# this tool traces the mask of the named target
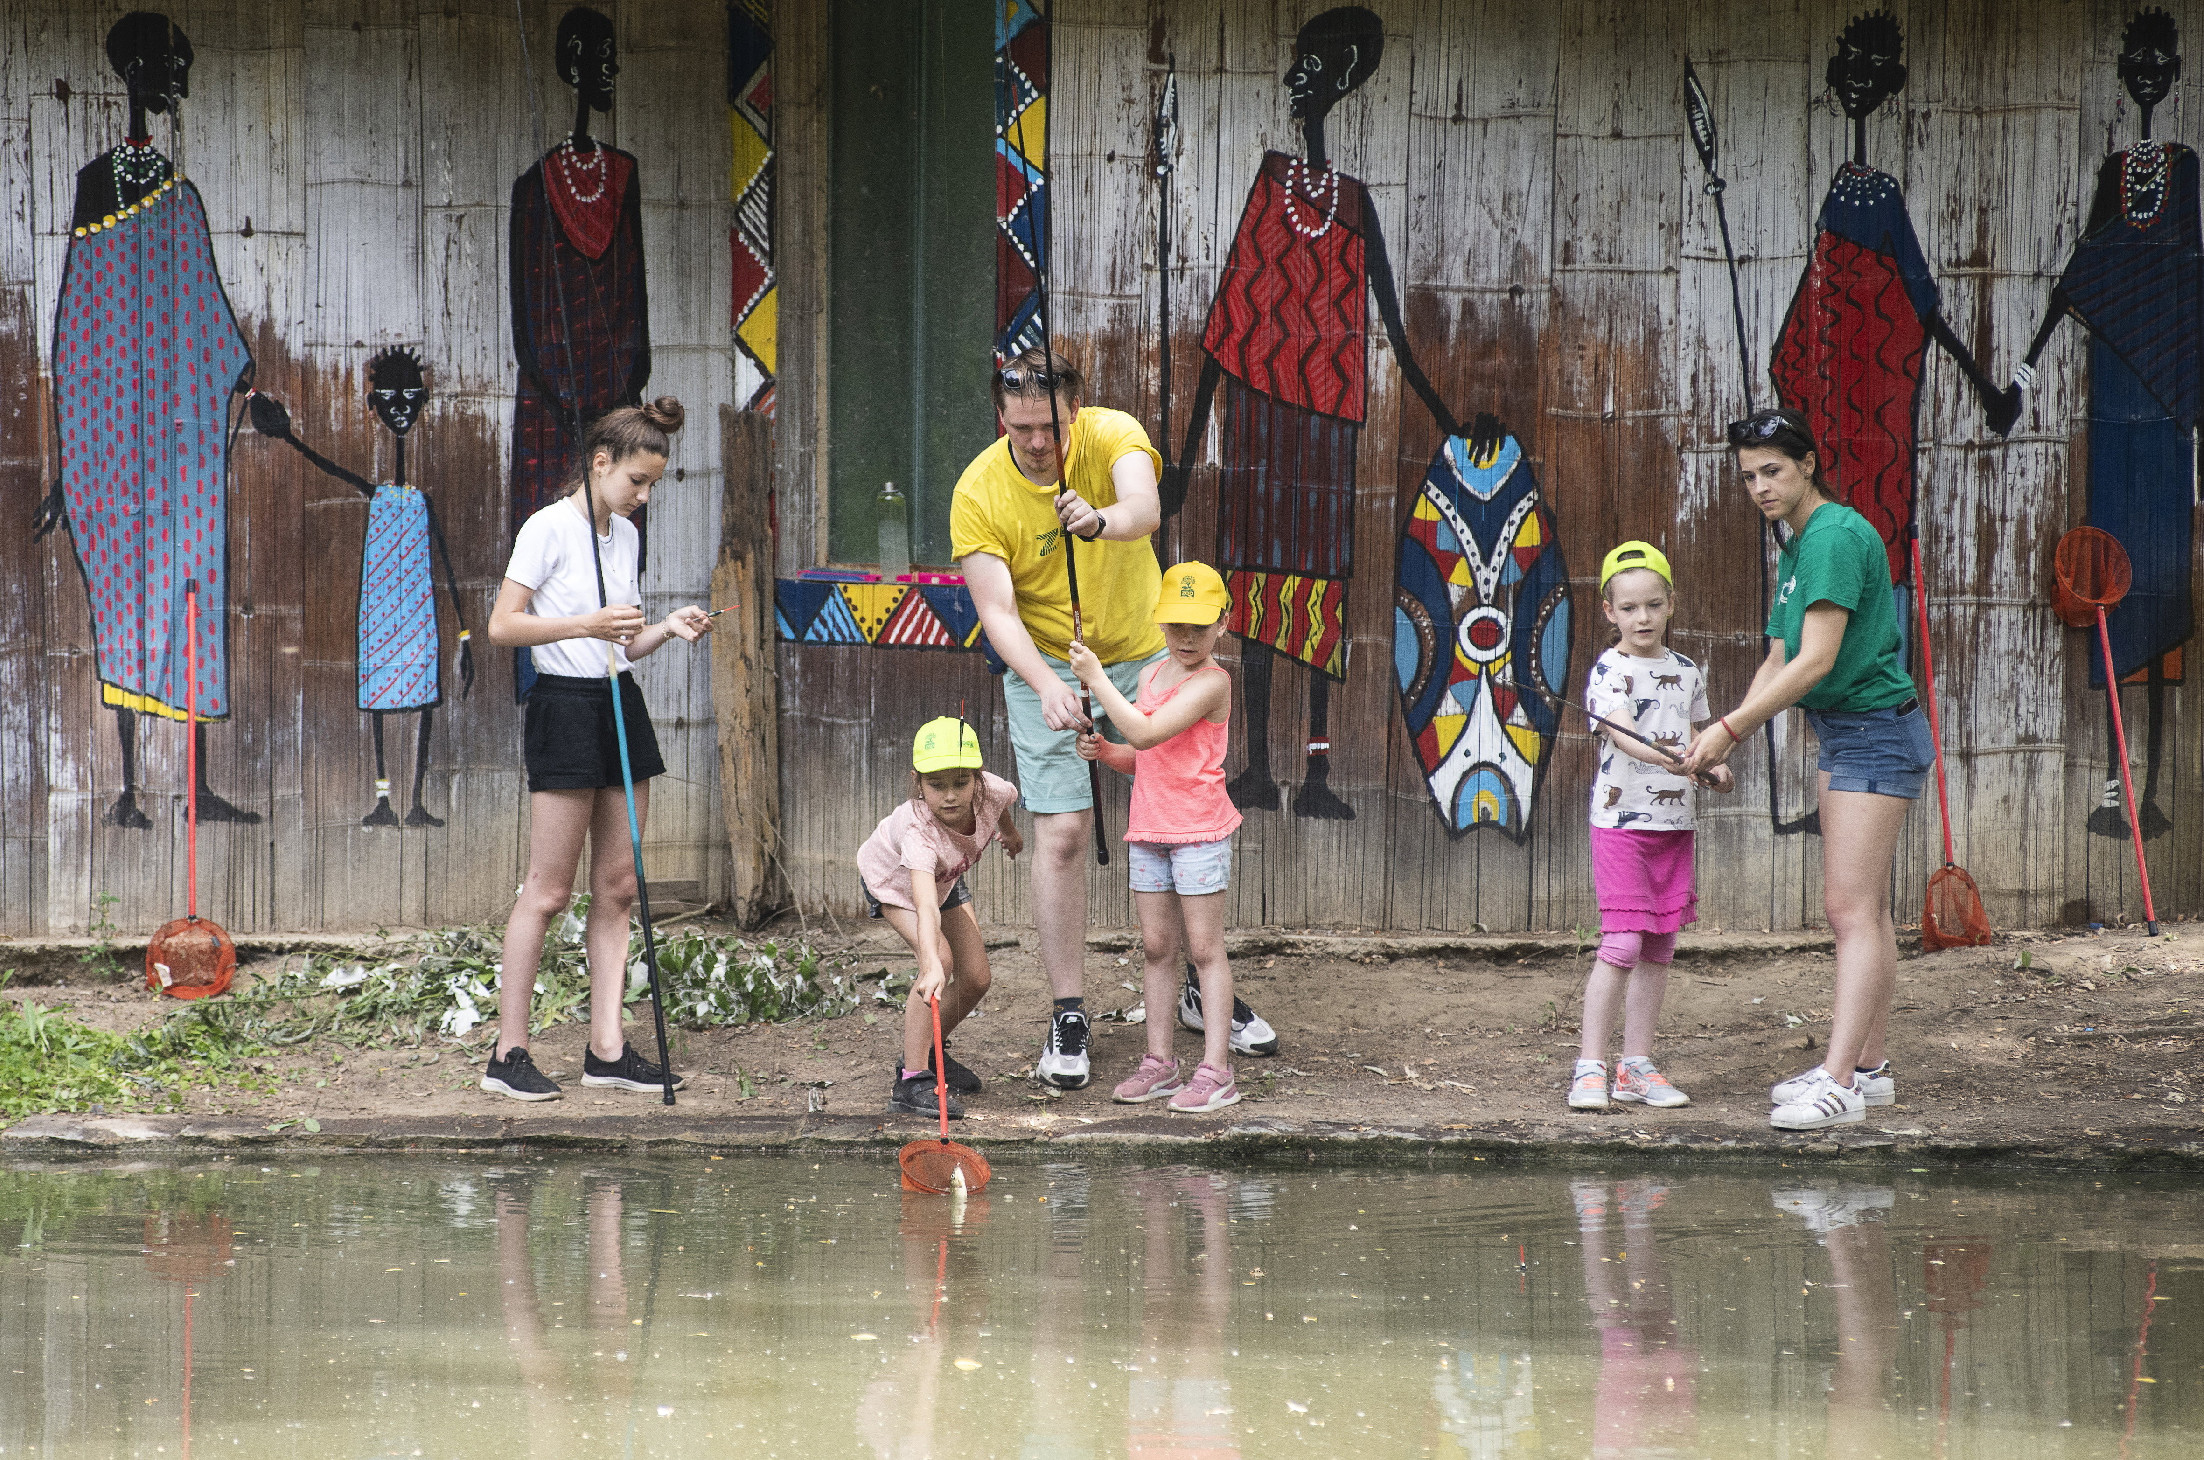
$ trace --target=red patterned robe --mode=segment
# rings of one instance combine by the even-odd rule
[[[1203,346],[1227,376],[1222,425],[1217,562],[1233,591],[1229,629],[1340,678],[1343,674],[1345,580],[1351,576],[1356,443],[1365,413],[1367,328],[1366,193],[1359,181],[1335,170],[1310,177],[1295,158],[1267,152],[1245,207],[1205,329]]]

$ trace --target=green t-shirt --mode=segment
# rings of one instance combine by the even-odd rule
[[[1774,604],[1765,631],[1783,642],[1787,659],[1797,657],[1804,613],[1815,604],[1828,603],[1847,610],[1848,617],[1835,662],[1828,673],[1797,702],[1813,710],[1862,711],[1893,707],[1914,696],[1914,687],[1901,662],[1899,636],[1886,548],[1873,526],[1852,508],[1829,502],[1812,512],[1806,525],[1781,552]]]

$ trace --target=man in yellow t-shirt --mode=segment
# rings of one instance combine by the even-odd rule
[[[997,371],[991,388],[1004,435],[976,457],[956,485],[951,512],[952,541],[989,643],[1010,669],[1003,686],[1022,799],[1034,820],[1032,882],[1041,957],[1056,1002],[1050,1035],[1036,1072],[1047,1083],[1072,1090],[1088,1084],[1087,1025],[1082,996],[1087,900],[1085,857],[1092,832],[1089,764],[1076,756],[1076,732],[1087,724],[1066,657],[1072,634],[1065,533],[1075,535],[1083,637],[1129,700],[1137,694],[1139,674],[1163,652],[1163,637],[1152,619],[1161,573],[1148,537],[1159,524],[1159,458],[1141,424],[1123,412],[1080,405],[1081,376],[1063,358],[1032,349]]]

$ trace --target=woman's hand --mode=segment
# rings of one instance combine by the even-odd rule
[[[621,645],[631,643],[646,628],[646,621],[639,606],[614,604],[582,616],[585,636]]]
[[[1084,643],[1075,641],[1069,646],[1068,661],[1076,676],[1092,690],[1098,678],[1107,678],[1098,657]]]
[[[663,622],[669,633],[688,642],[694,642],[704,634],[711,632],[713,627],[710,614],[697,605],[689,605],[672,611]]]
[[[1734,772],[1725,764],[1719,764],[1712,767],[1706,774],[1712,789],[1725,793],[1734,791],[1736,787]]]
[[[937,998],[944,992],[946,985],[946,974],[939,962],[934,960],[922,960],[912,987],[912,995],[922,1002]]]
[[[1721,770],[1728,758],[1740,742],[1731,736],[1719,719],[1704,726],[1682,758],[1685,771],[1695,775],[1702,772],[1714,774]]]
[[[1098,733],[1090,730],[1080,733],[1076,738],[1075,747],[1078,755],[1084,760],[1093,761],[1100,759],[1102,740]]]

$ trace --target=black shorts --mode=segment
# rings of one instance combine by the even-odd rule
[[[612,712],[612,699],[606,679],[539,674],[528,698],[525,711],[524,754],[529,791],[614,789],[623,785],[617,732]],[[633,780],[641,782],[666,772],[644,698],[631,673],[618,676]]]

